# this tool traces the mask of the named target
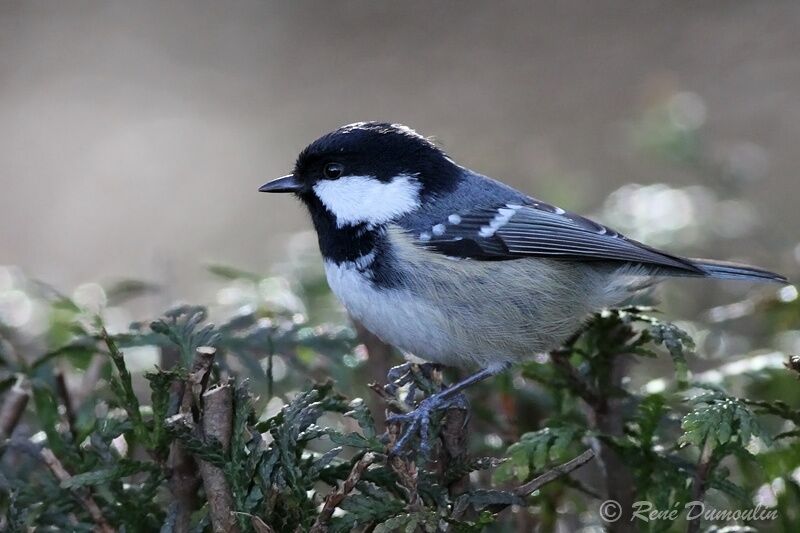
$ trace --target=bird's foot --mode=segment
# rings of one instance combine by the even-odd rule
[[[383,387],[389,394],[395,395],[401,386],[410,384],[410,389],[406,396],[406,403],[411,406],[411,401],[416,393],[417,387],[414,373],[416,366],[426,379],[431,379],[433,372],[440,369],[441,365],[430,363],[425,363],[419,364],[407,362],[402,364],[392,367],[387,374],[388,384]]]
[[[430,457],[431,447],[430,437],[432,421],[432,416],[435,412],[450,409],[461,409],[469,412],[469,406],[467,398],[463,393],[453,394],[448,394],[446,390],[432,395],[421,401],[415,409],[407,413],[392,415],[387,420],[387,424],[402,424],[403,427],[399,437],[390,451],[390,455],[398,456],[411,451],[410,446],[415,437],[419,436],[419,450],[424,458]]]

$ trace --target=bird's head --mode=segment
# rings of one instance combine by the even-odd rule
[[[303,150],[298,157],[292,174],[276,179],[258,189],[263,192],[294,192],[308,207],[314,217],[331,216],[339,228],[364,224],[375,226],[390,222],[417,209],[423,202],[455,187],[461,169],[429,140],[407,127],[397,124],[373,122],[361,122],[341,127],[317,139]]]

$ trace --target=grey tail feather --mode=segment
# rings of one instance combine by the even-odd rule
[[[693,258],[689,260],[697,267],[704,272],[707,277],[718,279],[733,280],[767,281],[786,284],[788,282],[786,277],[782,275],[752,266],[743,264],[713,260]]]

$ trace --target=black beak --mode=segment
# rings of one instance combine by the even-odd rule
[[[296,192],[300,190],[303,185],[297,181],[294,175],[290,174],[273,180],[266,183],[257,189],[261,192],[279,193]]]

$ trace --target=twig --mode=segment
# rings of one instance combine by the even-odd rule
[[[78,409],[93,392],[97,384],[102,377],[102,373],[107,361],[107,357],[103,354],[95,354],[92,358],[82,378],[80,387],[76,390],[74,390],[72,395],[74,407]]]
[[[569,362],[568,357],[570,352],[566,349],[559,349],[551,352],[550,357],[552,363],[563,372],[563,375],[575,393],[589,405],[593,405],[599,403],[600,397],[594,389],[578,372],[573,365]]]
[[[274,529],[263,521],[260,517],[254,515],[250,515],[252,525],[254,530],[258,533],[275,533]]]
[[[711,470],[713,463],[713,447],[707,439],[704,443],[696,468],[692,485],[691,496],[693,502],[702,502],[708,487],[708,476]],[[696,533],[700,528],[702,521],[702,515],[692,519],[689,523],[687,529],[687,533]]]
[[[545,473],[522,485],[513,490],[514,494],[521,497],[527,496],[538,490],[546,484],[577,469],[585,464],[595,457],[594,450],[588,449],[569,461],[553,468]]]
[[[90,515],[101,533],[113,533],[114,530],[104,517],[100,508],[87,489],[72,488],[72,492]],[[49,448],[43,448],[40,453],[40,457],[58,480],[63,483],[73,478],[66,470],[58,459]]]
[[[25,409],[30,396],[30,392],[24,385],[21,377],[9,391],[0,410],[0,439],[4,439],[10,437],[18,423]]]
[[[447,409],[442,419],[440,431],[441,445],[438,449],[438,455],[437,468],[440,479],[445,479],[451,465],[464,462],[468,459],[468,430],[469,414],[467,406],[457,407]],[[460,478],[453,479],[447,486],[448,492],[453,499],[469,490],[470,484],[469,473],[465,472]],[[443,376],[441,370],[437,369],[431,373],[431,379],[438,388],[442,388]]]
[[[594,445],[605,482],[607,498],[618,502],[622,513],[620,519],[607,525],[610,532],[617,533],[632,533],[638,531],[631,519],[633,508],[635,489],[635,480],[629,466],[612,445],[607,440],[600,438],[594,438]],[[612,398],[605,394],[599,396],[595,404],[590,404],[591,413],[590,420],[593,427],[604,435],[612,437],[621,437],[624,433],[624,398]],[[618,357],[610,363],[612,376],[611,374],[608,387],[612,390],[618,389],[624,376],[625,364]]]
[[[234,533],[239,531],[234,509],[233,500],[228,482],[222,469],[204,460],[199,460],[199,467],[210,509],[210,513],[213,531]],[[232,428],[233,408],[232,389],[229,383],[223,383],[207,391],[202,395],[204,406],[202,420],[202,427],[206,440],[214,439],[219,442],[225,454],[229,451]]]
[[[195,356],[191,371],[186,381],[188,386],[184,390],[180,410],[181,413],[189,413],[193,404],[199,404],[199,400],[206,388],[210,371],[215,359],[216,349],[208,346],[201,346],[196,349]]]
[[[336,508],[355,487],[365,471],[375,460],[376,456],[372,452],[368,452],[354,465],[350,473],[341,487],[328,494],[325,498],[323,506],[309,533],[324,533],[328,531],[328,524]]]
[[[405,493],[409,508],[413,510],[419,510],[422,506],[417,487],[418,473],[415,460],[403,454],[393,455],[389,454],[388,459],[389,465],[398,477],[399,485]],[[409,406],[390,394],[384,387],[369,385],[386,401],[386,413],[387,419],[391,412],[403,412],[409,410]],[[402,429],[402,422],[387,423],[386,430],[387,437],[386,448],[387,452],[391,451],[400,437]]]
[[[366,349],[368,357],[362,371],[366,382],[370,383],[382,380],[392,366],[392,362],[396,359],[395,353],[392,347],[370,332],[357,321],[353,321],[358,338]],[[385,419],[381,419],[380,414],[384,412],[382,411],[379,399],[370,396],[368,400],[370,411],[376,414],[375,426],[377,431],[380,432],[384,429],[385,423]]]
[[[614,437],[622,436],[624,432],[624,421],[623,416],[625,399],[613,396],[611,392],[620,389],[627,365],[628,358],[625,354],[615,353],[600,353],[595,356],[608,359],[607,374],[599,382],[603,384],[602,389],[589,382],[581,375],[568,359],[578,338],[577,334],[567,341],[566,347],[551,352],[551,360],[556,367],[560,369],[569,386],[587,405],[590,411],[589,417],[592,428],[607,436]],[[607,498],[617,501],[622,509],[622,514],[619,520],[608,525],[608,529],[615,533],[635,532],[636,528],[630,520],[634,498],[635,482],[630,469],[614,448],[606,441],[595,437],[593,444],[598,462],[604,474]],[[609,333],[609,337],[622,344],[635,334],[623,324]]]

